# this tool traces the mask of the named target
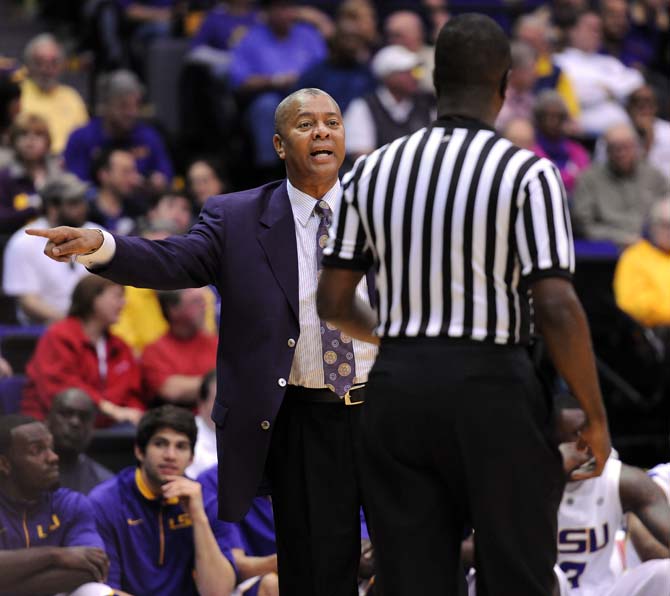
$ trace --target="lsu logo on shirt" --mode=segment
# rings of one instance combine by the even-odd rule
[[[561,555],[582,555],[581,561],[563,560],[558,564],[570,582],[571,588],[575,589],[579,587],[579,581],[585,570],[588,562],[587,556],[605,548],[611,539],[608,522],[599,527],[581,528],[567,528],[560,531],[558,537],[558,550]]]
[[[45,526],[41,524],[36,525],[37,536],[41,539],[45,539],[48,535],[56,530],[61,526],[61,522],[56,514],[52,514],[51,519],[52,523],[45,528]]]

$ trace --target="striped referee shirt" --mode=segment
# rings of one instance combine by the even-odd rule
[[[343,196],[324,255],[324,266],[365,270],[373,263],[376,267],[379,323],[375,333],[381,337],[426,337],[445,336],[507,344],[528,343],[532,330],[529,283],[546,276],[570,277],[574,269],[574,251],[565,191],[556,167],[551,162],[515,146],[481,122],[458,117],[439,120],[429,127],[397,140],[360,159],[342,181]]]

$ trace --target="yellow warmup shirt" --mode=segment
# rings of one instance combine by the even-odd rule
[[[21,109],[22,113],[36,114],[43,117],[47,121],[51,136],[51,151],[55,154],[61,154],[72,131],[86,124],[90,118],[85,105],[79,93],[74,89],[66,85],[59,85],[46,94],[30,79],[26,79],[21,85]]]
[[[140,355],[145,346],[157,340],[167,332],[168,324],[162,314],[156,291],[149,289],[126,286],[125,291],[126,302],[118,322],[111,327],[111,332],[123,339],[132,348],[136,355]],[[216,301],[215,294],[208,288],[205,293],[206,305],[205,330],[213,334],[217,334],[217,330],[215,313]]]
[[[617,304],[620,308],[642,324],[648,326],[670,325],[670,254],[664,252],[654,246],[646,240],[642,240],[628,247],[622,254],[616,267],[614,279],[614,291]]]

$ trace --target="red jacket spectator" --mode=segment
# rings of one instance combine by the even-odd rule
[[[135,421],[146,407],[141,398],[141,379],[139,367],[129,346],[119,338],[108,333],[109,320],[119,316],[117,311],[123,306],[123,288],[102,278],[87,276],[81,280],[75,289],[70,316],[52,325],[40,339],[33,356],[26,369],[28,380],[24,393],[22,407],[23,412],[43,420],[49,410],[54,395],[70,387],[82,388],[96,403],[102,412],[116,422]],[[91,338],[91,325],[104,319],[106,315],[108,320],[100,323],[102,331],[96,343]],[[77,316],[74,312],[81,312],[82,302],[90,302],[91,315]],[[98,426],[109,424],[110,418],[99,418]]]

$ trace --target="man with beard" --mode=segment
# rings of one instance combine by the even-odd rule
[[[135,455],[139,466],[124,469],[118,475],[95,488],[90,495],[99,529],[110,559],[109,586],[136,596],[176,596],[205,595],[230,596],[235,583],[236,574],[230,549],[231,531],[227,524],[219,524],[212,528],[204,508],[201,484],[184,476],[186,467],[192,462],[197,430],[193,415],[185,409],[170,405],[148,410],[139,422],[135,444]]]
[[[51,323],[64,317],[70,305],[70,297],[76,284],[87,272],[83,266],[74,262],[63,264],[44,259],[40,253],[41,241],[26,235],[22,227],[9,240],[4,253],[3,292],[17,297],[20,309],[19,316],[23,323]],[[57,225],[65,225],[90,228],[99,226],[86,221],[87,211],[85,196],[86,186],[71,174],[64,174],[47,182],[40,192],[44,208],[44,216],[30,223],[30,226],[44,229]]]
[[[112,472],[87,456],[85,452],[91,440],[96,414],[96,406],[87,393],[78,388],[69,388],[55,395],[46,421],[54,439],[54,449],[60,460],[60,485],[87,495],[96,485],[113,476]]]
[[[58,457],[53,449],[53,438],[45,425],[29,417],[18,415],[0,416],[0,572],[3,593],[22,594],[36,594],[70,591],[85,583],[105,581],[109,563],[96,527],[91,507],[84,496],[64,488],[58,488]]]

